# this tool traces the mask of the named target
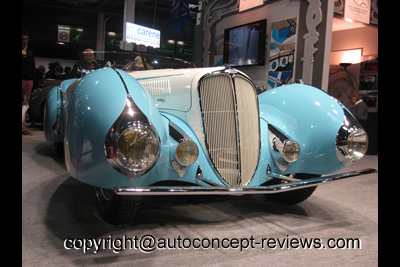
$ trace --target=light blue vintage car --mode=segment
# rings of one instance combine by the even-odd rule
[[[301,83],[279,87],[257,95],[254,83],[247,75],[238,70],[226,66],[222,67],[130,71],[125,71],[112,67],[105,67],[89,73],[79,79],[71,79],[52,89],[47,96],[44,127],[46,139],[64,148],[66,168],[73,178],[93,186],[96,204],[102,217],[112,224],[125,224],[133,220],[142,195],[207,195],[214,194],[227,195],[264,194],[266,198],[288,204],[296,204],[308,198],[318,185],[346,178],[374,173],[375,169],[369,169],[333,175],[353,162],[362,158],[367,150],[368,140],[366,133],[354,117],[343,105],[321,90]]]

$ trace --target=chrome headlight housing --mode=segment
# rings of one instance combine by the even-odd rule
[[[344,120],[341,127],[338,132],[336,140],[336,153],[339,160],[341,162],[346,166],[353,162],[362,158],[365,154],[367,150],[368,146],[368,137],[366,132],[355,118],[345,109],[343,109],[345,114]]]
[[[118,171],[132,179],[148,172],[156,163],[160,155],[160,139],[156,130],[148,119],[140,110],[129,96],[124,110],[119,117],[114,123],[110,129],[105,140],[105,155],[111,165]]]

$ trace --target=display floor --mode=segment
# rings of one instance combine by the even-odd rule
[[[34,136],[22,136],[22,266],[91,265],[106,264],[116,266],[195,266],[199,265],[216,266],[265,266],[377,266],[378,256],[378,174],[354,178],[318,187],[312,196],[304,202],[294,206],[287,206],[268,201],[261,196],[192,196],[144,197],[135,222],[128,226],[122,227],[113,226],[99,219],[92,195],[92,188],[70,177],[65,168],[63,157],[56,154],[51,143],[45,141],[43,131],[27,129],[34,132]],[[378,156],[367,156],[344,171],[378,167]],[[150,253],[144,251],[155,249]],[[155,247],[146,248],[152,246],[154,240]]]

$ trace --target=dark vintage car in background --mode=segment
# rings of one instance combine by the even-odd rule
[[[45,102],[48,92],[55,86],[59,86],[63,80],[47,79],[43,79],[40,84],[39,87],[33,89],[31,93],[31,97],[29,102],[29,106],[28,113],[31,121],[37,122],[38,123],[42,123],[44,119],[44,114]]]
[[[255,85],[245,73],[229,67],[191,68],[134,71],[117,69],[133,61],[135,57],[124,54],[127,58],[124,64],[111,61],[108,66],[89,73],[79,79],[69,79],[50,90],[46,99],[45,120],[44,126],[46,139],[64,148],[66,168],[73,178],[93,186],[96,205],[102,217],[112,224],[127,224],[133,219],[140,202],[140,196],[159,195],[208,195],[213,194],[228,195],[263,194],[269,199],[287,204],[295,204],[303,201],[311,195],[317,186],[352,177],[374,173],[374,168],[337,174],[347,166],[363,157],[368,147],[367,134],[352,114],[339,102],[321,90],[302,83],[281,86],[257,95]],[[147,63],[156,67],[156,62],[148,58]]]

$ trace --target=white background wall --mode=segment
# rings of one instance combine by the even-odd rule
[[[372,26],[366,26],[364,27],[358,28],[340,31],[336,31],[332,33],[332,40],[331,51],[346,50],[358,48],[363,48],[362,56],[373,55],[378,55],[378,27]]]

